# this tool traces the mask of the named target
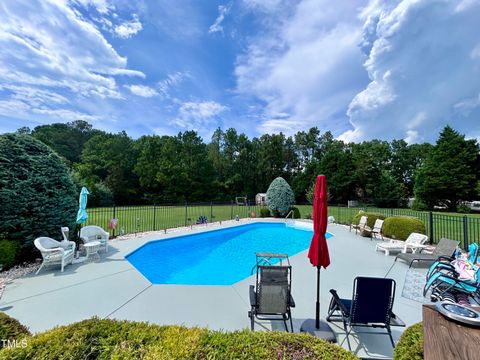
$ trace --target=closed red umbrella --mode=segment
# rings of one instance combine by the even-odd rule
[[[330,262],[328,247],[326,240],[326,233],[328,220],[327,193],[326,177],[323,175],[318,175],[316,181],[315,193],[313,207],[313,217],[314,233],[309,250],[308,256],[312,265],[318,268],[323,267],[325,268],[329,266]]]
[[[323,175],[318,175],[316,181],[315,194],[313,206],[313,216],[314,232],[308,254],[308,257],[312,265],[317,267],[317,292],[316,311],[315,328],[313,328],[313,324],[310,320],[306,320],[302,325],[301,330],[311,333],[311,334],[329,341],[335,341],[335,337],[328,325],[323,322],[320,324],[320,267],[328,268],[330,261],[328,246],[326,240],[326,234],[328,219],[327,196],[327,190],[326,177]]]

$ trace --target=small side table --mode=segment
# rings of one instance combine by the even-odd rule
[[[98,252],[100,248],[101,244],[99,241],[92,241],[85,244],[84,243],[84,247],[86,251],[86,255],[87,261],[95,260],[100,259]]]

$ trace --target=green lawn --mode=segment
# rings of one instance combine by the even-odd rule
[[[101,208],[88,209],[89,219],[87,224],[95,224],[107,229],[110,219],[118,218],[118,226],[115,234],[119,235],[121,228],[126,233],[131,233],[165,229],[195,224],[199,216],[206,216],[209,221],[223,221],[232,219],[237,215],[241,218],[249,217],[254,212],[258,217],[260,212],[260,206],[217,205],[202,204],[198,205],[178,206],[136,206]],[[475,242],[480,242],[480,214],[468,214],[440,213],[434,212],[432,216],[433,220],[433,236],[435,243],[442,237],[459,240],[463,245],[465,233],[468,243]],[[430,238],[430,219],[429,212],[423,212],[406,209],[386,209],[367,207],[367,211],[380,213],[390,216],[413,216],[422,220],[425,224]],[[329,215],[334,216],[337,223],[350,224],[353,218],[361,208],[352,208],[329,206]],[[312,205],[297,205],[302,219],[312,214]]]

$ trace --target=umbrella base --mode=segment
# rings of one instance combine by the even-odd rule
[[[308,319],[303,322],[299,331],[308,333],[318,338],[334,343],[336,342],[336,338],[334,333],[328,324],[324,321],[320,319],[320,325],[318,329],[316,328],[315,323],[315,319]]]

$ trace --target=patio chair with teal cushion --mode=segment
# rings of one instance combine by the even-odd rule
[[[353,327],[365,327],[384,328],[388,332],[374,333],[388,335],[393,347],[396,347],[391,332],[391,326],[406,326],[392,311],[395,295],[396,282],[392,279],[386,278],[364,277],[358,277],[354,279],[352,299],[341,299],[335,290],[331,289],[332,298],[328,310],[327,321],[342,321],[346,334],[348,345],[350,347],[349,335]]]
[[[477,268],[475,272],[474,279],[470,280],[465,280],[460,278],[457,274],[449,272],[448,273],[440,271],[434,273],[427,281],[424,287],[423,295],[425,296],[430,288],[437,296],[450,291],[456,291],[464,293],[471,296],[476,300],[480,294],[480,268]]]
[[[293,333],[293,326],[291,314],[291,308],[295,307],[295,303],[291,294],[291,266],[271,266],[257,265],[256,286],[251,285],[249,291],[251,309],[248,313],[251,323],[251,330],[254,330],[254,321],[255,317],[261,320],[279,320],[283,321],[287,332],[288,332],[287,320],[290,320],[290,326]]]
[[[427,282],[430,277],[434,274],[439,271],[447,272],[454,275],[455,271],[454,266],[450,263],[455,260],[455,256],[447,257],[449,256],[440,256],[430,267],[426,275]],[[467,259],[468,263],[470,263],[472,267],[477,263],[478,259],[479,251],[479,246],[475,243],[471,243],[468,248],[468,255]]]

